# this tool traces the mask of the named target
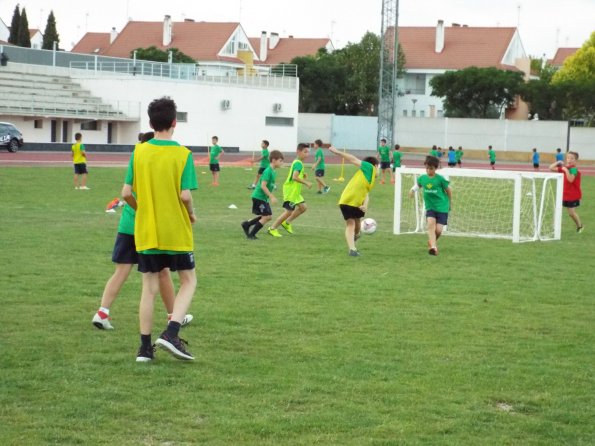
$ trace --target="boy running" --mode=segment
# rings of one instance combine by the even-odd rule
[[[437,241],[441,234],[444,226],[447,225],[448,218],[448,214],[452,207],[452,197],[448,179],[436,173],[439,165],[439,161],[437,157],[427,156],[424,164],[427,174],[421,175],[409,193],[410,197],[420,189],[422,189],[426,212],[429,254],[436,256],[438,255]]]
[[[493,170],[495,170],[496,158],[496,153],[493,149],[491,145],[489,145],[488,150],[488,156],[492,171]]]
[[[548,167],[552,171],[564,174],[563,193],[563,200],[562,205],[566,208],[569,215],[575,223],[577,233],[582,233],[583,227],[580,218],[576,212],[576,208],[580,206],[580,201],[582,197],[581,182],[581,174],[576,167],[576,163],[579,157],[577,152],[568,151],[566,155],[566,163],[564,166],[563,161],[557,161]]]
[[[273,150],[270,155],[270,164],[263,173],[260,181],[251,195],[253,204],[252,213],[258,216],[251,220],[242,222],[241,226],[248,239],[253,240],[257,239],[256,235],[262,228],[272,217],[272,211],[270,205],[270,201],[274,204],[278,201],[272,193],[275,187],[276,171],[282,164],[284,158],[282,153],[277,150]]]
[[[257,184],[259,183],[259,179],[264,172],[269,166],[270,164],[268,146],[269,148],[269,141],[264,139],[261,143],[261,157],[254,161],[260,162],[259,168],[254,181],[247,189],[255,189]]]
[[[311,169],[315,171],[315,179],[317,183],[318,187],[318,194],[327,194],[330,190],[330,186],[327,185],[324,180],[325,168],[325,157],[324,152],[322,147],[323,145],[322,140],[318,139],[314,142],[314,148],[316,149],[315,156],[315,162]]]
[[[309,151],[307,144],[300,143],[297,147],[297,157],[292,163],[286,180],[283,186],[283,207],[285,210],[269,228],[268,233],[274,237],[282,237],[278,230],[280,224],[289,234],[293,234],[292,222],[307,210],[304,198],[301,194],[302,184],[311,189],[312,184],[304,178],[306,177],[303,161],[308,157]]]

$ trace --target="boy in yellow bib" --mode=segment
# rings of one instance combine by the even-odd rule
[[[369,193],[374,185],[376,177],[376,168],[378,165],[378,159],[374,157],[367,157],[362,160],[348,153],[342,152],[331,146],[328,150],[334,154],[339,155],[359,168],[345,188],[338,202],[346,224],[345,233],[345,237],[349,250],[349,256],[357,257],[361,255],[355,245],[355,241],[360,238],[361,220],[367,211],[369,200]]]

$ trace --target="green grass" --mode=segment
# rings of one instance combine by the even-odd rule
[[[103,212],[106,203],[119,194],[125,169],[92,167],[88,191],[73,191],[70,168],[0,168],[0,242],[2,257],[0,328],[0,445],[88,444],[173,445],[254,445],[590,445],[595,443],[595,316],[592,279],[595,249],[595,178],[584,178],[584,204],[579,210],[587,230],[578,236],[564,214],[562,242],[513,244],[509,241],[443,237],[439,257],[427,256],[425,235],[392,236],[392,188],[378,185],[372,193],[370,215],[379,222],[379,232],[358,242],[362,258],[349,258],[343,236],[343,222],[335,203],[343,186],[333,182],[331,194],[304,193],[310,210],[293,225],[297,234],[276,240],[262,232],[257,242],[245,241],[239,222],[250,216],[249,184],[255,171],[225,168],[220,189],[209,188],[210,176],[197,169],[201,188],[193,194],[199,218],[195,228],[198,286],[191,310],[196,320],[182,331],[197,361],[185,364],[160,351],[152,364],[136,364],[140,275],[134,272],[112,308],[114,332],[97,331],[90,323],[105,283],[113,271],[110,256],[119,216]],[[166,326],[163,307],[157,303],[155,336]],[[326,177],[334,178],[339,173],[333,166]]]

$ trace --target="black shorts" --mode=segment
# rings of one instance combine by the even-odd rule
[[[451,167],[452,167],[456,166],[456,162],[448,162],[448,166]]]
[[[460,160],[458,160],[455,162],[459,165],[463,164],[462,163],[462,161]]]
[[[268,216],[272,215],[272,211],[269,203],[263,200],[258,199],[256,198],[252,198],[253,204],[252,209],[252,213],[256,215],[263,216]]]
[[[296,204],[288,201],[284,201],[282,206],[284,209],[292,211],[295,210]]]
[[[448,217],[448,212],[437,212],[433,210],[427,210],[426,213],[426,218],[435,218],[437,224],[446,225],[447,225]]]
[[[315,177],[324,177],[325,174],[325,170],[323,169],[316,169],[315,172]]]
[[[86,163],[77,163],[79,164],[74,164],[74,173],[77,174],[88,174]]]
[[[389,169],[391,167],[391,163],[389,162],[382,161],[381,164],[381,169]]]
[[[138,256],[135,245],[135,240],[133,235],[118,232],[117,235],[112,254],[112,262],[119,264],[138,264]]]
[[[345,220],[352,219],[359,219],[364,217],[365,213],[358,207],[350,206],[351,205],[340,204],[340,209]]]
[[[496,162],[494,161],[490,161],[490,165],[492,166],[495,165]]]
[[[535,168],[539,168],[539,163],[533,163],[533,167]]]
[[[170,254],[138,254],[138,271],[144,273],[150,272],[157,273],[166,268],[168,268],[172,271],[185,270],[191,270],[195,268],[194,255],[191,251],[190,253]]]
[[[258,172],[259,175],[262,175],[266,169],[266,167],[259,167]]]
[[[209,164],[210,171],[213,172],[218,172],[220,171],[220,167],[219,163],[215,163],[217,164]]]
[[[562,203],[563,207],[570,208],[575,208],[580,206],[580,200],[575,200],[571,201],[563,201]]]

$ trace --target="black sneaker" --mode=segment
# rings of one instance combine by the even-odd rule
[[[191,353],[186,350],[185,346],[189,344],[186,341],[182,339],[177,336],[175,337],[170,337],[165,330],[156,341],[155,345],[169,352],[178,359],[189,360],[195,360]]]
[[[247,237],[249,236],[249,230],[250,226],[248,221],[243,221],[241,224],[241,226],[244,232]]]
[[[349,255],[350,256],[356,257],[361,256],[360,252],[356,250],[351,250],[350,248],[348,256]]]
[[[247,239],[252,240],[257,240],[259,239],[255,236],[257,235],[247,235]]]
[[[156,346],[152,345],[148,347],[141,345],[139,348],[137,355],[136,362],[149,362],[153,360],[154,358],[155,347]]]

